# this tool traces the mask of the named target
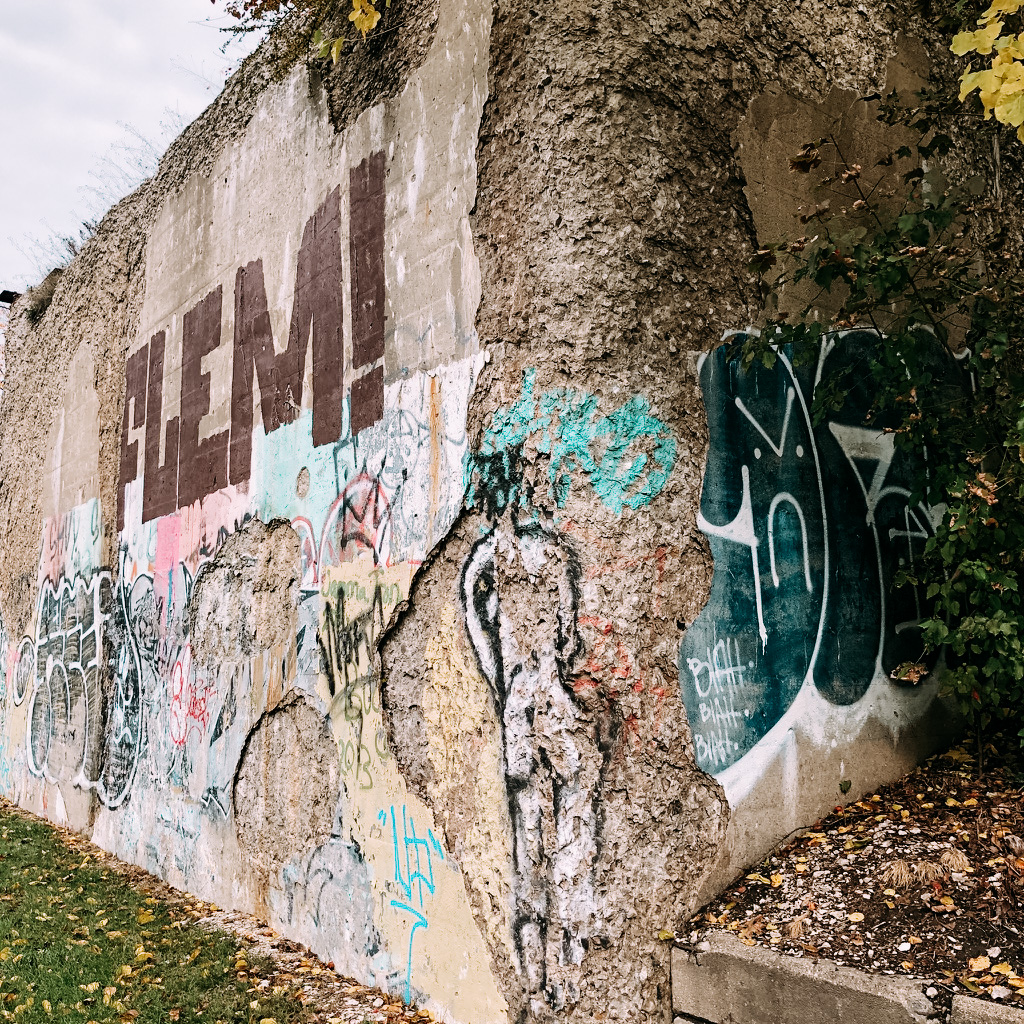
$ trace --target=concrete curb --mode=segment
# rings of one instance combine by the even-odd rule
[[[826,961],[785,956],[762,946],[745,946],[735,935],[715,931],[708,937],[708,951],[692,954],[675,948],[672,959],[672,991],[674,1012],[719,1024],[900,1024],[921,1024],[939,1015],[934,1005],[921,991],[921,983],[893,976],[873,975]]]
[[[1011,1006],[1004,1006],[988,1001],[955,994],[949,1019],[949,1024],[1024,1024],[1024,1011]]]
[[[704,951],[690,952],[675,947],[672,952],[672,1007],[677,1019],[727,1024],[921,1024],[947,1016],[922,992],[923,982],[895,976],[872,974],[826,961],[787,956],[762,946],[747,946],[731,933],[711,932]],[[1024,1024],[1024,1011],[987,1001],[956,995],[948,1024]]]

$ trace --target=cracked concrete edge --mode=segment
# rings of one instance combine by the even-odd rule
[[[835,1024],[916,1024],[937,1017],[941,1011],[923,994],[920,981],[884,975],[875,975],[827,961],[789,957],[761,946],[746,947],[736,936],[714,932],[708,937],[709,949],[696,954],[677,948],[672,951],[672,1005],[674,1014],[721,1024],[736,1021],[745,1024]]]
[[[954,995],[952,1009],[949,1018],[949,1024],[1024,1024],[1024,1010],[962,995]]]

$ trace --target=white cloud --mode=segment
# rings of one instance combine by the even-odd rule
[[[229,46],[226,56],[221,50],[228,36],[217,29],[231,20],[207,0],[15,0],[5,3],[0,32],[0,287],[24,288],[38,276],[38,267],[17,249],[47,234],[47,224],[60,233],[76,234],[82,220],[95,212],[95,197],[87,191],[102,173],[102,159],[115,148],[134,141],[123,125],[129,125],[148,139],[169,141],[161,122],[189,123],[214,99],[224,80],[253,41]]]

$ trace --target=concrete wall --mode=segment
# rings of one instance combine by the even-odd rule
[[[779,143],[772,113],[835,82],[865,92],[880,83],[894,40],[892,11],[810,4],[808,11],[671,11],[572,3],[537,12],[481,0],[398,0],[396,40],[370,37],[340,68],[298,66],[278,77],[268,45],[167,155],[156,178],[115,208],[64,275],[38,328],[15,309],[0,420],[0,598],[6,666],[0,698],[0,791],[208,900],[251,909],[352,975],[459,1021],[657,1019],[668,1010],[668,953],[657,932],[676,927],[718,881],[841,797],[901,770],[936,739],[934,684],[908,692],[887,680],[918,611],[887,604],[885,585],[900,557],[912,557],[933,523],[929,509],[907,508],[906,468],[857,424],[863,394],[834,422],[814,428],[806,413],[817,378],[786,363],[743,376],[714,345],[750,320],[757,299],[744,260],[769,200],[754,194],[754,162]],[[823,365],[871,341],[854,334],[829,342]]]

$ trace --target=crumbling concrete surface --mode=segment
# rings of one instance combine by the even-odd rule
[[[676,928],[733,858],[749,856],[780,820],[834,801],[834,775],[866,749],[879,773],[897,769],[920,749],[906,738],[933,714],[931,690],[910,700],[841,666],[835,675],[771,660],[807,651],[806,624],[828,623],[817,553],[831,541],[807,470],[825,444],[801,411],[806,381],[742,376],[710,350],[753,318],[760,298],[746,259],[766,229],[780,116],[876,91],[914,14],[909,4],[649,4],[575,0],[533,9],[501,0],[393,0],[380,30],[354,44],[336,68],[321,60],[281,67],[282,39],[270,39],[166,155],[156,177],[114,209],[62,278],[37,326],[16,306],[8,338],[8,374],[0,412],[0,602],[6,671],[0,694],[0,790],[40,813],[88,832],[107,848],[220,905],[253,909],[352,975],[458,1022],[661,1020],[669,1008],[669,949],[658,933]],[[851,614],[845,621],[861,638],[888,627]],[[778,611],[804,580],[799,616]],[[752,809],[757,794],[772,794],[767,825]],[[780,498],[783,461],[799,485]],[[826,767],[801,777],[808,750]]]
[[[286,520],[279,520],[266,525],[254,518],[226,540],[214,559],[203,565],[194,581],[187,626],[194,659],[208,665],[251,658],[260,649],[267,650],[287,644],[297,631],[300,575],[300,546],[298,537]]]

